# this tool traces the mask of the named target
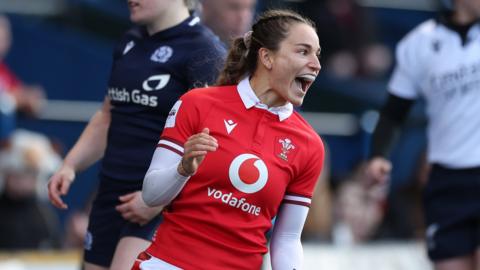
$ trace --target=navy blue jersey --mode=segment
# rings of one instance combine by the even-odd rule
[[[112,69],[108,87],[108,95],[112,103],[110,127],[108,133],[108,142],[101,169],[101,175],[121,181],[137,181],[141,184],[162,131],[169,111],[179,97],[190,89],[208,84],[213,84],[223,64],[226,52],[218,38],[207,28],[199,23],[199,17],[192,16],[180,24],[149,36],[144,27],[136,27],[127,32],[115,50]]]

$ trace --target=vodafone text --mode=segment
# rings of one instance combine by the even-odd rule
[[[221,191],[214,188],[208,187],[207,193],[209,197],[213,197],[215,199],[219,200],[224,203],[232,207],[240,209],[243,211],[256,216],[259,216],[261,209],[261,207],[248,203],[245,198],[241,198],[239,199],[235,197],[234,197],[232,192],[228,193],[224,193]]]

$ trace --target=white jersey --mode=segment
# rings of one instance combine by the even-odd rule
[[[432,163],[438,163],[450,168],[464,168],[480,166],[480,24],[478,23],[470,28],[464,45],[459,33],[434,20],[430,20],[421,24],[409,33],[398,45],[396,52],[397,65],[389,84],[389,90],[392,94],[403,98],[412,99],[419,97],[425,98],[427,106],[426,108],[429,121],[428,126],[428,160]]]

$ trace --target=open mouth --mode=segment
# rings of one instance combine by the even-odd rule
[[[311,74],[304,74],[297,76],[295,79],[295,81],[299,86],[303,93],[306,93],[308,89],[313,83],[316,77],[315,75]]]

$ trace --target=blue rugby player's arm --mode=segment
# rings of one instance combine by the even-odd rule
[[[107,134],[111,119],[110,108],[111,110],[110,99],[106,97],[101,108],[96,112],[89,122],[79,138],[73,147],[69,152],[66,157],[63,164],[71,167],[77,172],[87,168],[103,157],[107,143]]]

